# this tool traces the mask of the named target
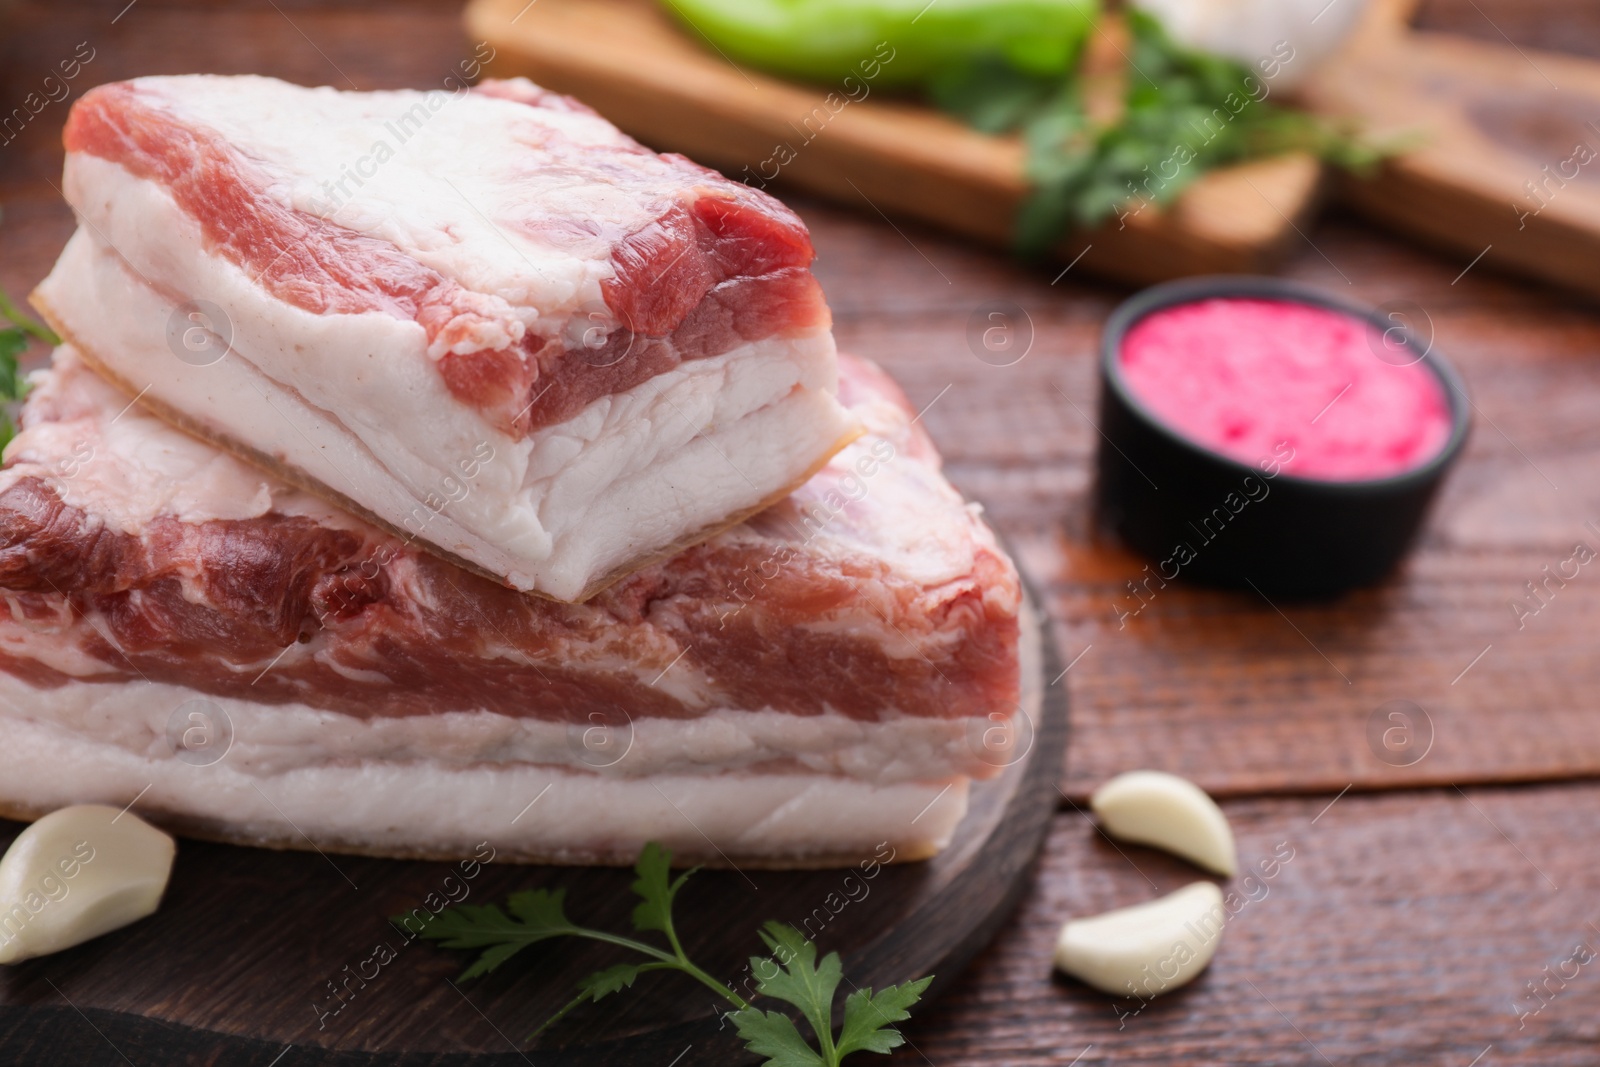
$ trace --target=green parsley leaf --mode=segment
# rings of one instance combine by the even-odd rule
[[[832,1025],[832,1002],[843,975],[839,954],[831,952],[818,961],[816,945],[791,926],[769,921],[760,933],[772,956],[752,958],[750,965],[761,995],[781,1000],[798,1007],[813,1031],[821,1053],[812,1049],[788,1016],[751,1007],[729,1016],[752,1052],[768,1057],[765,1067],[835,1067],[853,1052],[887,1053],[905,1042],[892,1024],[909,1019],[909,1008],[920,1000],[932,977],[886,988],[875,995],[870,987],[852,992],[845,1000],[844,1023],[835,1044]]]
[[[19,377],[19,358],[29,345],[29,337],[20,329],[0,330],[0,402],[19,400],[25,395],[27,382]],[[0,406],[0,449],[4,448],[15,435],[15,429],[10,412]]]
[[[52,346],[61,345],[61,339],[47,326],[35,320],[22,311],[4,292],[0,289],[0,316],[33,338]]]
[[[674,969],[675,965],[663,962],[643,964],[617,964],[588,976],[578,982],[579,993],[570,1001],[547,1020],[529,1036],[530,1041],[552,1026],[574,1009],[585,1002],[597,1002],[607,996],[632,986],[640,974],[651,970]]]
[[[762,1067],[827,1067],[827,1063],[804,1039],[791,1019],[779,1012],[767,1012],[754,1007],[748,1007],[729,1016],[748,1050],[765,1058]]]
[[[1399,146],[1378,147],[1361,142],[1348,130],[1313,115],[1269,100],[1271,85],[1234,60],[1177,46],[1151,14],[1132,8],[1123,11],[1131,36],[1122,113],[1116,121],[1098,128],[1088,120],[1074,75],[1051,83],[997,65],[957,67],[940,73],[926,87],[932,102],[986,133],[1020,130],[1027,150],[1025,173],[1033,189],[1014,222],[1014,247],[1027,259],[1046,254],[1068,230],[1092,228],[1110,219],[1168,205],[1204,173],[1225,165],[1292,151],[1307,151],[1330,163],[1358,172],[1369,168]]]
[[[458,981],[472,979],[494,971],[503,963],[529,944],[529,942],[511,941],[498,943],[490,946],[458,977]],[[445,947],[465,947],[447,943]]]
[[[1055,80],[1028,75],[999,60],[964,62],[935,72],[926,89],[936,106],[960,118],[969,125],[983,132],[1000,133],[1014,129],[1058,92],[1060,83]]]
[[[482,950],[477,960],[461,975],[463,979],[488,974],[524,948],[549,939],[569,936],[601,941],[645,957],[644,961],[618,963],[588,976],[578,983],[577,994],[531,1036],[536,1036],[585,1002],[594,1003],[632,987],[642,974],[653,971],[679,971],[711,989],[736,1009],[728,1015],[749,1050],[765,1058],[766,1067],[839,1067],[844,1056],[857,1051],[885,1053],[905,1042],[891,1024],[905,1020],[931,979],[891,986],[874,995],[870,988],[854,992],[844,1000],[845,1022],[836,1046],[832,1026],[832,1002],[843,978],[840,956],[831,952],[818,961],[816,946],[795,927],[768,921],[758,933],[772,956],[750,959],[759,994],[789,1003],[799,1009],[814,1033],[816,1048],[807,1042],[796,1023],[785,1014],[761,1010],[694,964],[684,952],[671,917],[675,897],[694,870],[671,879],[671,854],[657,844],[649,843],[635,864],[632,890],[640,899],[631,916],[636,932],[665,934],[671,951],[639,940],[573,924],[565,914],[563,891],[541,889],[511,894],[503,910],[495,905],[457,905],[427,920],[416,933],[447,948]],[[403,929],[416,920],[403,916],[393,920]]]
[[[837,1044],[838,1055],[841,1059],[852,1052],[867,1051],[885,1054],[905,1043],[903,1035],[890,1024],[908,1020],[910,1008],[918,1002],[932,980],[931,976],[912,982],[886,987],[875,995],[870,987],[857,990],[846,999],[843,1024]]]
[[[564,913],[564,890],[553,890],[538,889],[513,893],[507,898],[507,908],[531,932],[537,932],[540,940],[550,937],[569,934],[579,929],[567,919]]]
[[[20,329],[0,330],[0,399],[20,399],[24,391],[20,386],[24,384],[19,380],[18,367],[19,358],[28,348],[30,341],[28,335]]]
[[[0,405],[23,400],[28,390],[28,382],[19,374],[20,359],[34,339],[52,345],[60,345],[60,339],[47,327],[25,314],[0,290],[0,319],[12,323],[11,327],[0,330]],[[0,449],[9,444],[15,433],[11,410],[0,406]]]
[[[579,988],[582,995],[593,1001],[598,1001],[633,985],[639,975],[648,969],[663,966],[662,964],[624,964],[615,965],[590,975],[579,981]]]
[[[563,912],[564,890],[550,891],[541,889],[511,894],[507,902],[510,917],[496,905],[462,905],[442,911],[418,931],[421,937],[439,942],[445,948],[486,950],[459,976],[464,980],[492,972],[523,948],[553,938],[580,933],[579,929],[568,921]],[[408,916],[396,916],[392,920],[404,930]]]
[[[838,953],[830,953],[818,964],[816,945],[794,928],[778,922],[767,922],[760,934],[772,954],[769,958],[751,958],[750,965],[760,993],[790,1003],[799,1009],[810,1024],[828,1062],[832,1063],[832,1000],[842,977],[842,968]]]
[[[676,894],[683,885],[699,868],[691,869],[669,883],[671,854],[653,841],[645,846],[635,865],[636,880],[632,883],[631,890],[642,899],[631,914],[634,930],[641,932],[655,931],[665,933],[675,942],[671,916],[672,908]]]

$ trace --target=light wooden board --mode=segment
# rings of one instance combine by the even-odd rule
[[[924,105],[870,91],[860,102],[827,104],[830,87],[787,82],[736,66],[670,20],[653,0],[474,0],[466,11],[467,33],[496,49],[489,73],[502,76],[525,74],[546,87],[577,96],[634,136],[657,149],[677,151],[755,185],[775,173],[774,191],[793,187],[826,196],[875,216],[923,220],[999,247],[1009,247],[1014,215],[1028,193],[1021,141],[979,133]],[[1085,271],[1139,283],[1199,273],[1267,270],[1298,237],[1294,224],[1311,213],[1321,186],[1321,166],[1308,156],[1292,155],[1212,173],[1196,183],[1165,213],[1150,208],[1090,233],[1069,236],[1058,253]],[[1093,45],[1116,50],[1102,35]]]
[[[1370,179],[1341,181],[1340,197],[1377,222],[1454,252],[1460,265],[1513,271],[1593,294],[1600,294],[1600,61],[1517,46],[1508,40],[1492,42],[1410,29],[1408,22],[1416,0],[1376,0],[1354,40],[1304,87],[1305,102],[1326,114],[1360,118],[1374,137],[1413,140],[1417,143]]]

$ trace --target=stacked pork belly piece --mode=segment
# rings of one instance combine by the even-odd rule
[[[965,813],[968,784],[1015,759],[1024,621],[1017,573],[977,514],[942,477],[939,458],[897,387],[870,363],[836,355],[804,225],[769,196],[636,144],[582,105],[519,80],[456,93],[345,93],[257,78],[143,78],[86,93],[68,119],[65,191],[82,224],[33,301],[67,341],[36,379],[0,478],[0,729],[0,811],[25,816],[84,800],[124,803],[194,833],[252,844],[452,858],[487,840],[509,858],[629,863],[646,840],[662,841],[685,859],[778,864],[848,863],[891,844],[902,859],[936,853]]]

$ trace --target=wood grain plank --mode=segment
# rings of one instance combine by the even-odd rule
[[[1508,39],[1519,46],[1600,57],[1600,9],[1594,5],[1563,0],[1421,0],[1413,22],[1415,28],[1476,38],[1494,43],[1503,43]]]
[[[71,95],[45,105],[13,142],[0,144],[0,189],[6,196],[16,182],[58,183],[61,165],[60,132],[70,102],[93,85],[146,75],[189,73],[243,74],[262,73],[309,85],[329,84],[366,89],[440,86],[472,52],[460,24],[458,6],[451,0],[417,0],[379,5],[352,1],[323,5],[297,0],[110,0],[93,0],[67,9],[34,0],[16,3],[0,40],[0,118],[23,106],[28,94],[43,91],[47,76],[60,76],[59,65],[85,46],[93,55],[67,85]]]
[[[1241,867],[1257,873],[1222,885],[1242,898],[1210,967],[1193,985],[1146,1003],[1109,997],[1049,971],[1058,925],[1070,918],[1143,901],[1201,877],[1192,867],[1150,850],[1109,844],[1078,814],[1064,811],[1053,826],[1037,883],[1014,921],[939,1005],[915,1021],[891,1067],[987,1065],[1109,1067],[1181,1064],[1360,1064],[1370,1067],[1561,1067],[1593,1064],[1600,1037],[1600,961],[1566,971],[1570,981],[1552,980],[1541,1011],[1526,984],[1543,982],[1581,943],[1600,953],[1600,847],[1593,812],[1600,807],[1600,786],[1590,785],[1346,796],[1327,809],[1329,798],[1241,800],[1223,805],[1238,836]],[[1294,858],[1263,879],[1259,867],[1284,845]]]
[[[1600,293],[1600,161],[1600,65],[1590,58],[1523,48],[1498,31],[1494,41],[1412,30],[1386,18],[1387,2],[1374,4],[1357,40],[1322,67],[1299,90],[1303,99],[1317,111],[1357,119],[1376,140],[1410,144],[1368,178],[1339,181],[1340,198],[1384,225],[1470,257],[1482,256],[1487,268],[1511,271],[1593,294]]]
[[[1127,586],[1146,564],[1097,531],[1092,514],[1091,460],[1095,447],[1095,353],[1100,323],[1122,292],[1028,272],[911,227],[901,235],[815,205],[804,210],[821,251],[818,271],[834,303],[841,346],[884,361],[919,407],[937,400],[923,418],[944,450],[952,478],[1010,532],[1024,563],[1047,587],[1067,662],[1088,650],[1070,674],[1075,732],[1065,787],[1076,798],[1118,771],[1149,764],[1187,775],[1220,794],[1386,788],[1425,783],[1563,778],[1600,772],[1600,664],[1593,655],[1593,627],[1600,612],[1600,573],[1585,565],[1535,616],[1519,618],[1510,603],[1568,558],[1579,540],[1600,552],[1600,535],[1584,525],[1600,519],[1600,361],[1600,319],[1556,296],[1473,273],[1451,285],[1461,265],[1396,248],[1343,221],[1315,229],[1285,273],[1372,304],[1397,302],[1462,370],[1480,412],[1468,453],[1449,482],[1415,555],[1389,582],[1328,603],[1271,605],[1251,596],[1172,583],[1140,611]],[[1419,702],[1432,720],[1435,744],[1422,760],[1405,767],[1379,759],[1367,742],[1367,722],[1380,707],[1396,699]],[[1012,367],[986,364],[968,345],[972,316],[998,302],[1011,302],[1016,329],[1033,334],[1032,351]]]

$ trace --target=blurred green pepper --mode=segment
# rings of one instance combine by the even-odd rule
[[[887,85],[919,85],[955,64],[998,60],[1023,73],[1044,77],[1061,75],[1073,67],[1099,8],[1098,0],[664,0],[680,19],[732,59],[779,73],[808,79],[832,81],[854,76]]]

